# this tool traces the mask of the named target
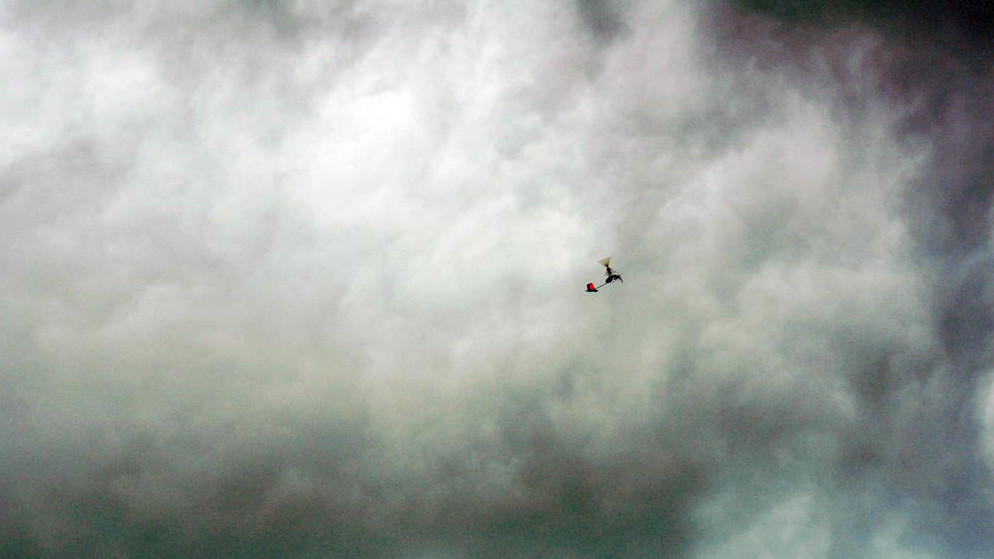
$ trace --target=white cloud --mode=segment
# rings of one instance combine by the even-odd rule
[[[0,483],[0,506],[16,515],[15,536],[54,556],[88,552],[94,537],[122,556],[158,553],[136,534],[146,529],[193,556],[242,537],[259,555],[304,556],[320,547],[363,558],[445,553],[455,556],[652,555],[831,556],[845,532],[840,516],[856,489],[828,500],[811,486],[832,486],[865,458],[886,473],[936,434],[921,426],[947,411],[949,385],[920,381],[924,371],[946,371],[935,325],[930,263],[922,262],[903,202],[926,154],[893,132],[905,110],[882,102],[846,121],[832,100],[781,76],[773,85],[717,67],[701,37],[708,10],[683,3],[461,3],[317,2],[107,3],[102,8],[6,2],[9,18],[0,37],[0,68],[13,85],[0,93],[0,115],[14,139],[0,153],[0,350],[7,358],[0,377],[0,426],[7,434],[0,465],[17,483]],[[891,514],[853,549],[916,552],[902,542],[911,513],[873,492],[864,508]],[[602,274],[596,260],[612,254],[627,282],[588,296],[582,286]],[[904,478],[932,484],[948,470],[930,458]],[[98,503],[81,514],[77,501]]]

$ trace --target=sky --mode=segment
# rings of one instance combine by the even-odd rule
[[[987,2],[489,0],[0,1],[0,338],[0,556],[11,558],[271,558],[312,559],[609,558],[981,558],[994,546],[994,257],[991,250],[994,161],[994,6]],[[582,286],[602,279],[606,255],[626,280],[589,295]]]

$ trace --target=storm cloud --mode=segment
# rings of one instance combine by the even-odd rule
[[[72,3],[0,1],[0,115],[6,132],[0,160],[0,548],[3,557],[433,557],[980,557],[994,544],[994,392],[991,388],[991,124],[990,9],[964,3],[758,2],[513,2],[265,1]],[[582,292],[608,254],[626,278],[594,295]]]

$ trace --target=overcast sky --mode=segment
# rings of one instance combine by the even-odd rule
[[[994,166],[994,10],[983,3],[818,1],[398,0],[0,1],[0,528],[0,555],[6,558],[233,558],[460,559],[464,558],[923,559],[987,557],[994,544],[994,255],[990,252]],[[626,281],[587,295],[582,286],[604,276],[597,260],[610,255]]]

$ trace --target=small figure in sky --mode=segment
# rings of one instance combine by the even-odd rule
[[[595,286],[593,283],[589,283],[588,282],[586,292],[597,292],[600,287],[616,281],[624,283],[622,277],[618,271],[611,268],[610,264],[611,258],[610,256],[599,261],[605,268],[606,279],[604,283],[599,286]]]

